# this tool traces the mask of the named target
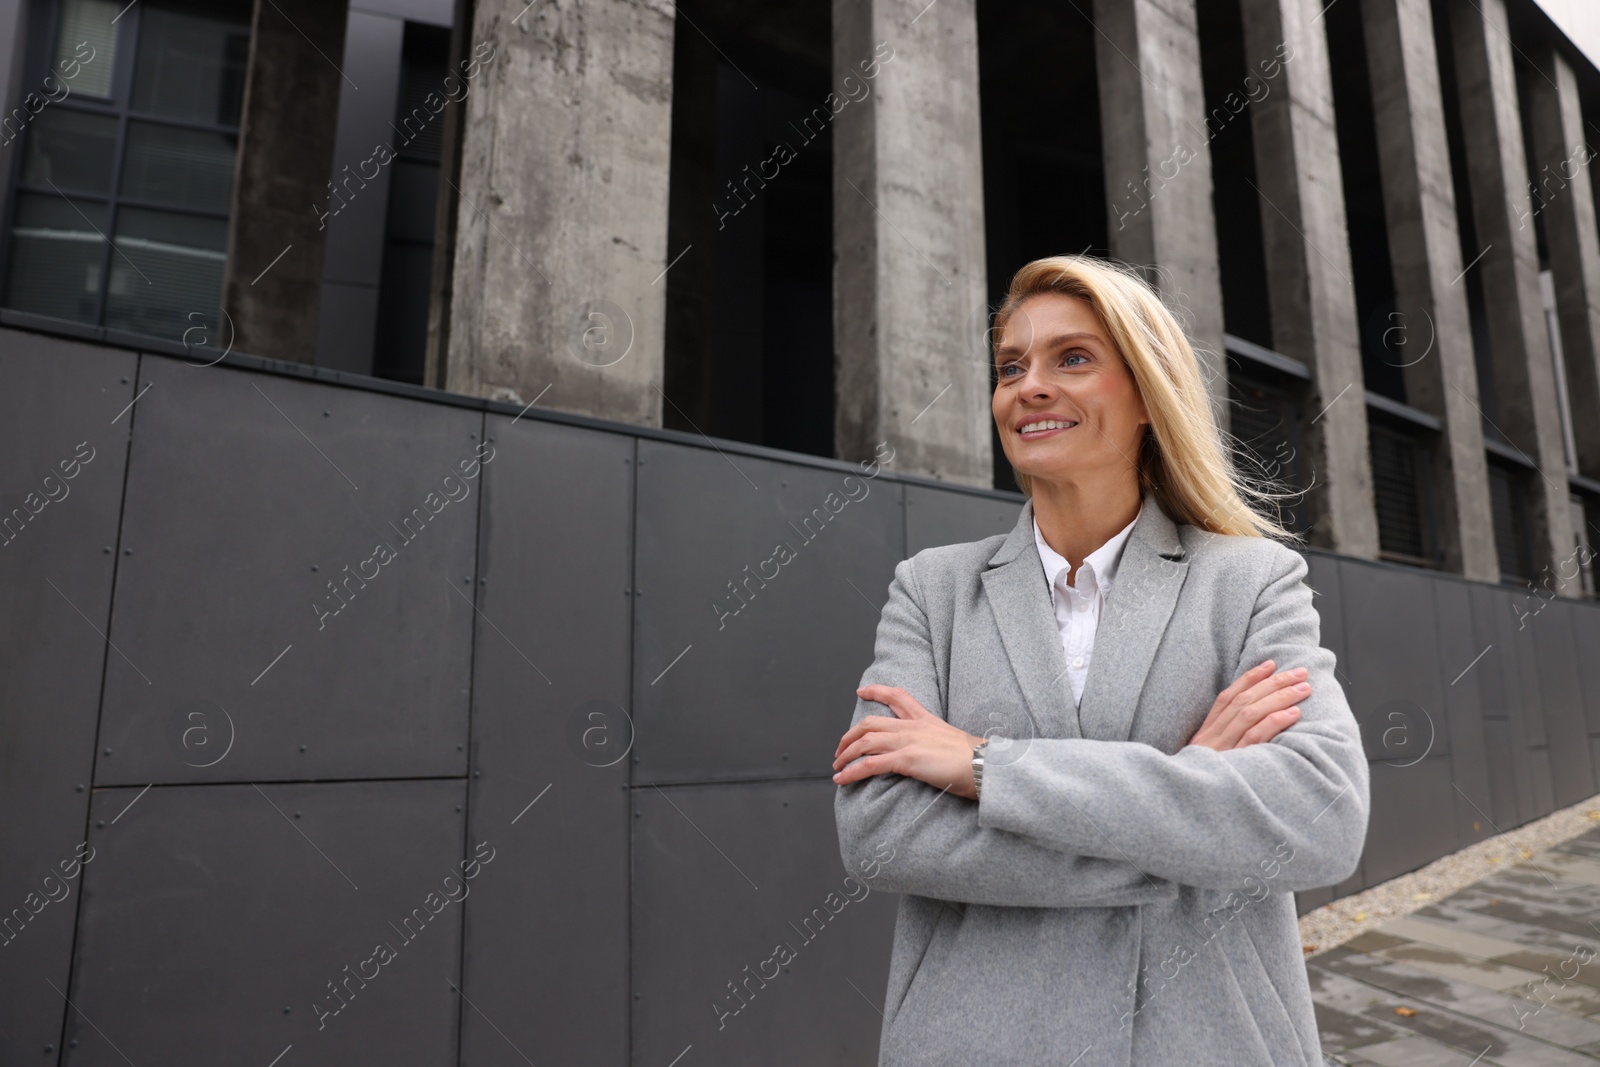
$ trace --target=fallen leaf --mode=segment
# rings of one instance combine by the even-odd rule
[[[1355,914],[1353,917],[1353,921],[1360,922],[1366,920],[1368,913],[1364,911]]]
[[[1496,906],[1501,902],[1496,898],[1491,898],[1488,902],[1490,906]]]
[[[1591,810],[1586,813],[1586,817],[1591,820],[1600,821],[1600,810]]]
[[[1426,900],[1434,898],[1434,894],[1430,892],[1418,892],[1413,894],[1413,900]]]
[[[1394,1010],[1396,1014],[1405,1017],[1411,1017],[1417,1015],[1417,1010],[1409,1007],[1396,1007]]]
[[[1530,858],[1533,856],[1533,852],[1525,847],[1520,850],[1524,858]]]
[[[1315,944],[1305,944],[1303,947],[1303,952],[1308,954],[1317,950],[1319,946]]]
[[[1497,863],[1501,862],[1501,857],[1495,856],[1486,857],[1487,862],[1492,863]]]

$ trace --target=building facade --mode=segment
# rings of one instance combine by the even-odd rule
[[[1305,913],[1594,795],[1600,770],[1600,622],[1589,558],[1600,484],[1600,244],[1591,167],[1600,36],[1574,0],[1184,0],[725,2],[0,0],[0,811],[0,1063],[596,1064],[875,1062],[895,902],[839,863],[831,766],[896,563],[923,549],[1009,531],[1019,504],[990,419],[987,326],[1012,271],[1035,256],[1086,251],[1139,263],[1189,328],[1248,477],[1280,486],[1372,772],[1372,819],[1359,871],[1296,898]],[[1227,979],[1211,962],[1186,967],[1183,981]]]
[[[587,415],[851,460],[893,439],[911,472],[967,485],[1014,489],[988,414],[987,320],[1014,269],[1037,255],[1086,251],[1140,264],[1184,319],[1250,476],[1291,492],[1284,515],[1314,546],[1581,597],[1596,593],[1588,558],[1600,497],[1600,401],[1600,259],[1589,120],[1600,83],[1587,16],[1533,0],[1111,0],[1061,6],[945,0],[916,11],[882,3],[791,0],[773,5],[361,0],[342,5],[12,0],[0,7],[8,33],[2,306],[20,314],[214,346]]]

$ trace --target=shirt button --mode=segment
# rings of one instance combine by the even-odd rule
[[[1074,609],[1079,612],[1086,612],[1089,606],[1086,601],[1079,601]]]
[[[1073,659],[1070,666],[1077,667],[1082,667],[1084,664],[1084,659],[1081,655]]]

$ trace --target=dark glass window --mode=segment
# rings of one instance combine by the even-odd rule
[[[1305,527],[1303,460],[1299,428],[1299,408],[1296,388],[1255,378],[1230,366],[1230,432],[1236,443],[1235,463],[1243,477],[1254,486],[1278,496],[1277,519],[1292,530],[1302,531]]]
[[[404,33],[398,112],[394,120],[396,155],[392,168],[376,333],[375,372],[378,376],[420,384],[424,377],[436,212],[444,138],[445,115],[439,102],[448,94],[449,30],[408,21]]]
[[[1533,573],[1529,541],[1528,518],[1528,496],[1523,473],[1503,463],[1491,460],[1488,465],[1493,523],[1498,560],[1502,580],[1520,585],[1530,580]]]
[[[1380,556],[1398,561],[1430,566],[1438,564],[1437,542],[1433,526],[1431,455],[1426,444],[1410,429],[1387,425],[1374,419],[1369,424],[1369,443],[1371,454],[1375,505],[1379,527]]]
[[[62,0],[49,9],[50,65],[30,71],[29,86],[59,86],[22,132],[4,264],[3,304],[6,308],[174,339],[197,324],[217,327],[250,24],[250,4],[227,0],[203,4],[156,0],[128,6],[83,0]]]

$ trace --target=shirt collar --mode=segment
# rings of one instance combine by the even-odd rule
[[[1096,587],[1102,595],[1108,595],[1114,581],[1124,547],[1137,520],[1138,516],[1101,546],[1087,555],[1079,574],[1086,570],[1094,576]],[[1069,566],[1067,560],[1052,549],[1041,535],[1036,517],[1032,520],[1034,537],[1045,575],[1051,587],[1055,588],[1057,580]]]

